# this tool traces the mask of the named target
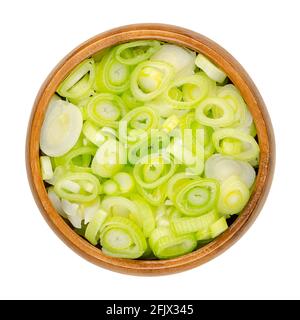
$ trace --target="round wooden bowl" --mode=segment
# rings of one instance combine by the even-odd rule
[[[241,65],[224,49],[204,36],[189,30],[174,26],[159,24],[136,24],[117,28],[100,34],[83,43],[64,58],[53,70],[43,84],[36,98],[29,123],[27,137],[26,155],[28,179],[36,202],[45,219],[58,236],[70,247],[80,255],[95,264],[108,269],[126,274],[143,275],[159,275],[175,273],[196,267],[208,261],[224,251],[242,236],[254,221],[263,206],[270,187],[273,174],[275,159],[275,151],[273,131],[270,119],[263,101],[255,85]],[[189,254],[171,260],[134,260],[114,258],[104,255],[100,249],[95,247],[77,234],[72,229],[55,210],[50,202],[40,173],[39,156],[39,148],[40,132],[46,109],[50,99],[60,83],[73,68],[83,60],[108,47],[124,42],[139,39],[155,39],[178,44],[204,54],[225,71],[235,86],[239,89],[251,112],[255,122],[260,149],[260,157],[258,174],[251,198],[241,214],[232,224],[227,231],[205,246]]]

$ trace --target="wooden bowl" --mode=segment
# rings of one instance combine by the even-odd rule
[[[159,24],[136,24],[117,28],[100,34],[83,43],[64,58],[53,70],[43,84],[36,98],[29,123],[27,137],[26,155],[28,179],[36,202],[45,219],[58,236],[70,247],[80,255],[95,264],[108,269],[126,274],[143,275],[159,275],[175,273],[196,267],[208,261],[224,251],[242,236],[254,221],[263,206],[270,187],[273,174],[275,159],[275,149],[273,132],[271,122],[263,101],[256,87],[242,66],[224,49],[204,36],[189,30],[174,26]],[[189,254],[171,260],[133,260],[114,258],[104,255],[100,250],[78,235],[72,229],[55,210],[50,202],[40,173],[39,156],[39,146],[40,132],[46,109],[51,97],[60,83],[73,68],[83,60],[108,47],[124,42],[139,39],[155,39],[178,44],[204,54],[225,71],[235,86],[239,89],[251,112],[256,126],[260,150],[260,157],[258,174],[252,195],[244,210],[227,231],[205,246]]]

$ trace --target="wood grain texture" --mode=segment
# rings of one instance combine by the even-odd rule
[[[161,275],[179,272],[196,267],[212,259],[228,248],[241,237],[254,221],[263,206],[271,184],[275,162],[275,146],[272,125],[265,105],[255,85],[241,65],[223,48],[204,36],[189,30],[174,26],[161,24],[136,24],[117,28],[100,34],[83,43],[64,58],[52,71],[42,86],[38,94],[33,107],[28,127],[26,147],[26,161],[28,178],[36,203],[47,222],[60,238],[70,247],[80,255],[95,264],[108,269],[126,274],[141,275]],[[114,258],[106,256],[98,249],[76,234],[54,209],[48,198],[46,190],[40,174],[39,157],[39,147],[40,131],[48,103],[59,84],[77,64],[105,48],[121,43],[139,39],[156,39],[184,46],[204,54],[225,71],[235,86],[239,89],[253,116],[256,127],[261,152],[260,156],[259,169],[253,193],[247,205],[239,216],[226,232],[207,245],[191,253],[178,258],[167,260],[131,260]]]

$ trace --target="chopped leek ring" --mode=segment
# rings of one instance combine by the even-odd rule
[[[129,147],[128,154],[128,159],[129,163],[134,164],[144,158],[145,160],[147,155],[156,154],[160,154],[166,149],[170,142],[170,138],[168,134],[164,131],[158,131],[154,129],[150,134],[143,138],[142,138],[136,143]]]
[[[103,184],[103,192],[107,195],[118,195],[120,193],[118,185],[116,182],[110,179],[110,180],[105,181]]]
[[[183,235],[193,233],[201,230],[205,230],[213,223],[217,221],[220,217],[216,210],[212,210],[212,211],[201,216],[192,218],[186,217],[175,219],[172,220],[171,227],[172,229],[176,235]]]
[[[189,216],[198,216],[207,212],[211,210],[215,205],[218,198],[219,192],[219,186],[216,180],[210,179],[198,179],[200,180],[195,180],[188,183],[184,186],[182,188],[174,199],[174,204],[180,211]]]
[[[101,204],[101,207],[107,212],[111,215],[116,216],[122,216],[127,217],[136,218],[138,214],[138,208],[136,204],[132,201],[124,197],[118,196],[108,196],[103,199],[103,200]]]
[[[62,199],[62,207],[64,211],[67,216],[67,218],[71,223],[74,227],[80,229],[82,225],[82,222],[83,218],[82,213],[80,209],[80,206],[76,203],[69,202],[68,200]]]
[[[43,180],[47,180],[52,179],[54,174],[53,171],[50,157],[46,156],[41,156],[40,158],[40,162],[42,177]]]
[[[143,135],[147,133],[152,129],[157,129],[159,120],[157,115],[152,108],[144,106],[145,107],[139,107],[132,110],[125,115],[122,119],[122,125],[119,126],[119,136],[121,141],[125,143],[129,142],[134,142],[138,139]]]
[[[250,192],[246,185],[236,176],[232,176],[227,179],[221,183],[220,190],[220,195],[218,203],[218,210],[220,214],[227,215],[237,214],[237,213],[241,212],[247,203],[250,197]]]
[[[153,40],[139,40],[131,42],[122,44],[116,47],[115,58],[121,63],[127,65],[135,65],[150,58],[160,47],[159,41]]]
[[[205,240],[209,240],[215,238],[228,229],[227,221],[226,221],[225,217],[222,217],[210,225],[207,229],[199,230],[196,234],[196,239],[199,241]]]
[[[135,183],[133,178],[129,173],[125,172],[117,172],[112,178],[112,179],[105,181],[103,185],[103,192],[108,195],[116,195],[125,194],[130,192],[134,189]]]
[[[105,55],[102,59],[96,66],[96,76],[95,87],[96,91],[101,93],[106,92],[115,94],[119,94],[125,91],[129,88],[129,80],[131,71],[129,66],[125,64],[118,61],[115,56],[116,51],[117,50],[113,49]]]
[[[179,120],[178,116],[174,115],[169,116],[164,122],[162,126],[162,129],[166,131],[168,133],[172,132],[178,125],[179,124]]]
[[[67,218],[67,216],[63,210],[60,198],[58,196],[54,190],[54,188],[53,187],[49,187],[48,190],[48,196],[54,208],[62,217]]]
[[[153,189],[163,184],[174,174],[176,167],[172,158],[167,157],[157,154],[153,154],[149,157],[147,156],[136,163],[133,169],[133,175],[136,181],[142,188],[149,189]]]
[[[196,58],[195,61],[196,66],[203,70],[208,76],[209,77],[213,80],[220,83],[224,82],[224,81],[227,76],[223,71],[213,64],[210,60],[200,53],[199,53]]]
[[[218,236],[222,233],[228,229],[228,227],[226,219],[223,217],[221,217],[221,218],[210,226],[211,238],[214,238]]]
[[[195,117],[198,122],[203,125],[214,127],[226,127],[231,125],[234,121],[234,113],[232,108],[229,103],[226,102],[226,100],[219,98],[208,98],[203,101],[200,104],[196,109],[195,113]],[[214,110],[218,110],[217,117],[211,117],[210,114]]]
[[[179,78],[172,83],[170,85],[166,90],[165,96],[167,101],[176,109],[190,109],[192,108],[206,97],[208,93],[208,82],[206,78],[199,74],[194,75],[183,78]],[[175,89],[179,90],[179,88],[182,88],[182,97],[180,100],[180,94],[175,100],[173,93]]]
[[[101,228],[108,216],[107,212],[103,210],[99,209],[98,209],[91,221],[89,222],[85,232],[85,237],[88,241],[94,245],[97,245],[100,239],[100,232]]]
[[[164,259],[174,258],[181,255],[188,253],[194,250],[197,246],[197,242],[195,236],[191,234],[180,236],[176,236],[172,234],[170,235],[164,235],[156,239],[154,239],[158,237],[150,237],[150,246],[154,254],[157,258]]]
[[[183,137],[179,136],[174,138],[166,150],[176,159],[176,163],[180,163],[185,165],[188,172],[194,174],[202,174],[204,167],[204,155],[205,157],[204,148],[204,133],[202,129],[196,129],[193,133],[193,130],[189,129],[185,129],[183,133]]]
[[[150,205],[155,206],[162,205],[166,198],[166,184],[163,184],[157,187],[158,188],[149,189],[143,188],[137,184],[136,186],[138,191]]]
[[[104,135],[101,132],[100,128],[95,125],[91,122],[89,121],[85,121],[82,131],[85,137],[94,144],[98,146],[99,146],[104,143],[106,139]]]
[[[121,217],[112,217],[106,221],[102,227],[100,235],[100,240],[102,248],[103,253],[115,257],[136,259],[143,255],[143,254],[147,248],[147,243],[142,231],[134,222],[127,218]]]
[[[143,234],[147,239],[155,228],[155,221],[154,216],[152,210],[150,206],[143,198],[136,194],[131,197],[138,209],[138,214],[134,217],[138,220],[138,224],[142,226]]]
[[[126,152],[123,145],[117,141],[113,139],[109,139],[104,143],[100,146],[94,157],[92,161],[91,167],[94,174],[101,176],[99,177],[109,178],[111,177],[119,171],[120,171],[123,166],[126,162]]]
[[[214,146],[212,142],[212,136],[213,130],[211,127],[200,124],[195,118],[194,113],[190,113],[185,116],[185,118],[183,122],[183,131],[186,127],[192,129],[192,134],[194,139],[197,135],[197,131],[198,133],[200,129],[201,131],[202,129],[203,137],[199,136],[203,139],[204,149],[204,160],[208,159],[214,152],[215,150]]]
[[[259,156],[259,147],[256,141],[252,136],[248,135],[243,132],[236,129],[230,128],[221,129],[214,132],[212,137],[213,143],[217,151],[218,152],[225,155],[229,155],[237,159],[247,161],[253,160]],[[229,154],[222,147],[221,141],[226,138],[232,138],[241,141],[243,144],[242,152]]]
[[[90,157],[95,155],[97,149],[95,147],[85,146],[87,147],[82,147],[74,148],[67,153],[63,156],[54,158],[54,163],[55,161],[56,166],[66,166],[70,165],[70,168],[76,170],[76,171],[91,172],[91,170],[89,167],[91,159],[92,158]],[[76,163],[75,160],[79,157],[81,157],[81,161]],[[87,158],[84,157],[87,156],[91,156]]]
[[[107,93],[102,93],[104,94],[99,94],[93,97],[90,101],[87,106],[87,113],[88,119],[95,123],[96,125],[101,126],[105,126],[114,128],[118,128],[118,121],[124,116],[126,112],[126,108],[121,98],[115,95]]]
[[[57,91],[61,96],[66,98],[71,99],[83,98],[89,96],[92,92],[95,79],[95,65],[93,59],[86,59],[76,67],[58,87]]]
[[[169,179],[167,193],[169,198],[173,201],[176,208],[181,212],[188,216],[199,216],[203,214],[208,212],[213,209],[217,202],[219,194],[219,185],[217,181],[213,179],[206,179],[200,178],[196,176],[190,176],[184,173],[175,174],[170,180]]]
[[[57,194],[60,197],[67,200],[77,202],[89,202],[95,199],[100,192],[101,192],[101,188],[99,180],[93,175],[89,173],[77,172],[75,173],[69,172],[60,177],[54,186],[54,190]],[[90,192],[86,192],[81,191],[81,186],[78,191],[77,185],[80,186],[80,183],[84,181],[88,182],[93,185],[93,190]],[[74,184],[70,189],[70,182]],[[64,188],[67,187],[67,189]]]
[[[82,116],[80,110],[72,104],[62,100],[54,98],[55,99],[50,101],[41,130],[40,145],[41,150],[47,155],[54,157],[60,156],[68,152],[76,143],[80,135],[82,127]]]
[[[53,177],[50,179],[45,181],[47,182],[47,183],[51,185],[55,185],[55,184],[60,178],[62,176],[67,172],[67,168],[62,166],[57,166],[54,170]]]
[[[78,212],[80,215],[80,208],[79,204],[70,202],[70,201],[63,199],[62,198],[61,204],[62,202],[62,207],[65,213],[69,216],[74,216],[78,215]]]
[[[130,84],[131,91],[133,95],[137,100],[144,101],[148,101],[153,99],[162,93],[166,88],[169,84],[174,75],[174,71],[172,66],[167,63],[155,61],[147,61],[139,64],[137,66],[134,70],[131,75]],[[143,85],[139,87],[139,80],[141,76],[143,80]],[[146,85],[147,82],[151,83],[151,88]],[[143,90],[142,86],[146,86],[146,90]]]
[[[156,53],[154,53],[150,59],[153,61],[158,61],[165,62],[171,64],[174,68],[178,77],[179,73],[182,76],[192,74],[195,66],[195,53],[191,51],[176,45],[170,44],[163,44],[160,48]]]
[[[84,221],[85,224],[89,223],[93,218],[100,207],[100,197],[96,197],[96,199],[91,202],[87,203],[81,204],[81,209],[83,213]]]
[[[134,181],[131,175],[125,172],[119,172],[113,176],[113,179],[117,184],[120,191],[120,193],[127,193],[132,191],[135,185]]]
[[[223,156],[219,154],[215,154],[206,161],[205,166],[205,176],[208,178],[212,178],[222,182],[228,178],[233,175],[238,176],[245,185],[249,188],[253,185],[256,175],[255,171],[251,165],[247,162],[234,159],[228,156]]]
[[[245,103],[242,97],[239,92],[234,85],[230,84],[229,84],[222,87],[218,87],[217,97],[224,99],[230,104],[232,108],[233,108],[235,121],[234,121],[235,126],[243,126],[246,124],[247,118],[246,111],[247,113],[247,108]]]
[[[143,102],[140,101],[135,98],[132,94],[130,90],[126,90],[121,96],[121,97],[125,104],[128,109],[133,109],[137,107],[139,107],[143,105]]]

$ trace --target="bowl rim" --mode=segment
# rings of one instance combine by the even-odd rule
[[[267,109],[258,90],[250,77],[237,60],[223,48],[208,38],[198,33],[178,26],[162,24],[143,23],[118,27],[99,34],[82,43],[61,60],[48,76],[42,85],[35,100],[28,125],[26,144],[26,164],[28,180],[36,203],[45,219],[54,232],[72,249],[84,258],[97,265],[113,271],[134,275],[159,275],[175,273],[190,269],[200,265],[212,259],[233,245],[247,230],[252,224],[258,215],[267,197],[273,177],[275,162],[275,140],[272,126]],[[83,60],[110,46],[138,39],[155,39],[178,44],[204,54],[225,71],[233,83],[240,91],[253,117],[256,126],[259,143],[261,149],[258,173],[252,194],[246,206],[240,215],[224,233],[203,247],[193,252],[174,259],[164,260],[136,260],[122,259],[105,256],[99,248],[95,247],[76,233],[55,210],[50,202],[40,173],[39,160],[39,134],[46,108],[58,85],[73,68]]]

